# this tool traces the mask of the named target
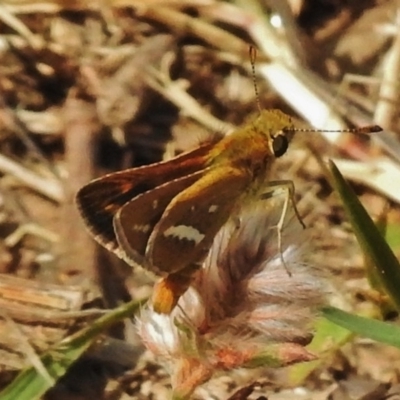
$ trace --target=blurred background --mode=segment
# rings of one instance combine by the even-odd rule
[[[75,205],[75,192],[89,181],[110,172],[166,160],[217,136],[231,133],[260,108],[277,108],[292,116],[298,127],[334,130],[378,124],[384,132],[368,134],[298,132],[286,155],[274,165],[273,179],[293,180],[296,190],[296,200],[315,250],[312,262],[324,266],[342,292],[338,304],[370,314],[381,301],[365,280],[364,260],[339,202],[329,186],[323,164],[324,159],[333,158],[344,176],[350,181],[371,216],[385,221],[388,240],[397,255],[400,247],[400,150],[399,137],[400,1],[394,0],[232,0],[189,0],[39,1],[7,0],[0,2],[0,303],[0,387],[5,388],[19,371],[31,364],[37,355],[100,315],[86,311],[112,308],[131,299],[141,299],[151,294],[152,277],[130,268],[96,244],[88,234]],[[213,399],[385,399],[395,392],[399,380],[400,352],[365,340],[352,341],[346,337],[346,347],[332,346],[326,358],[294,381],[305,393],[286,390],[288,378],[265,373],[244,378],[222,377],[194,398]],[[46,399],[166,399],[170,378],[137,340],[131,323],[116,324],[106,335],[119,340],[109,355],[100,348],[80,359]],[[257,50],[253,73],[249,52],[251,45]],[[388,305],[383,318],[395,318],[398,314]],[[251,380],[247,392],[234,393]]]

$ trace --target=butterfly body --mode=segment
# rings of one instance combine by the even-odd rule
[[[139,265],[164,277],[162,292],[172,291],[170,300],[158,300],[169,304],[156,306],[163,312],[169,312],[176,302],[180,294],[188,285],[196,265],[205,257],[218,231],[231,216],[235,215],[241,204],[255,198],[263,190],[274,159],[285,153],[294,128],[289,116],[277,110],[265,110],[249,120],[235,132],[217,142],[205,145],[168,161],[106,175],[88,184],[78,192],[77,201],[80,211],[90,230],[98,242],[133,266]]]

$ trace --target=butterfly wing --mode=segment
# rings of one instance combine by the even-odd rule
[[[118,243],[114,232],[113,223],[114,216],[122,206],[136,196],[171,180],[196,172],[205,168],[206,156],[214,144],[207,144],[183,154],[171,160],[137,168],[129,169],[106,175],[91,182],[78,191],[76,201],[81,214],[90,232],[97,241],[108,250],[114,252],[118,252]]]
[[[121,207],[114,217],[114,230],[119,246],[116,252],[118,256],[124,260],[130,265],[134,266],[139,265],[149,270],[155,270],[144,256],[148,240],[155,226],[158,222],[169,204],[180,192],[184,191],[202,177],[209,170],[205,169],[177,179],[168,182],[135,197]],[[161,272],[157,270],[153,272]]]
[[[214,238],[218,231],[231,215],[242,193],[247,189],[251,182],[251,176],[245,168],[236,168],[228,165],[215,167],[196,182],[175,197],[170,203],[164,212],[160,220],[154,228],[150,236],[146,250],[146,259],[157,269],[165,273],[175,273],[194,263],[199,262],[206,254]]]

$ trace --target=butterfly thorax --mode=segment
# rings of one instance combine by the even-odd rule
[[[236,168],[244,169],[249,176],[249,190],[255,191],[258,186],[263,185],[268,176],[272,164],[277,156],[274,152],[273,142],[278,135],[284,135],[290,141],[293,130],[293,125],[289,117],[278,110],[264,110],[250,118],[237,130],[217,143],[208,155],[207,164],[211,167],[217,168],[223,165],[230,165]]]

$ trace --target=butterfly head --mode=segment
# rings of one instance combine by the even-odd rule
[[[273,109],[268,110],[262,110],[257,118],[255,122],[255,126],[258,131],[268,136],[268,139],[270,151],[275,157],[280,157],[286,153],[289,143],[293,136],[295,131],[295,127],[290,117],[279,110]]]

